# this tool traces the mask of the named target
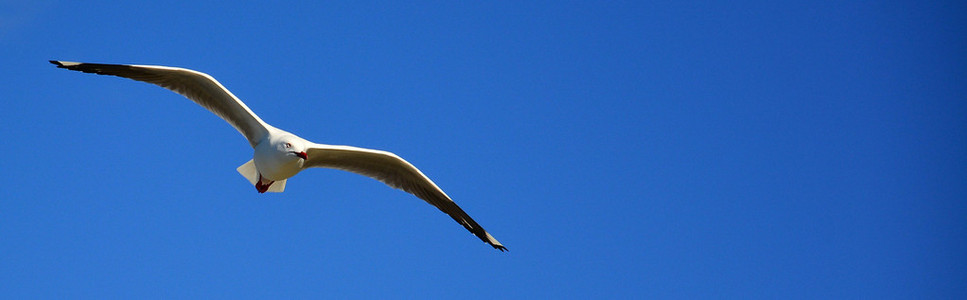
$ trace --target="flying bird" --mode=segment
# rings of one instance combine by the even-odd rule
[[[259,193],[284,191],[286,180],[307,168],[317,167],[343,170],[367,176],[416,196],[444,212],[484,242],[501,251],[508,250],[467,214],[441,189],[417,168],[405,160],[390,152],[349,146],[317,144],[267,124],[226,88],[208,74],[188,69],[162,66],[83,63],[50,60],[59,68],[89,73],[118,76],[157,85],[186,97],[224,119],[244,136],[254,150],[253,159],[238,167],[237,171],[252,183]]]

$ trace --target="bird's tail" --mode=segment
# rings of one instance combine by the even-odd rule
[[[259,175],[253,159],[238,167],[237,171],[244,177],[254,186],[259,179]],[[281,181],[276,181],[271,184],[266,192],[275,192],[280,193],[284,191],[286,183],[286,180],[279,180]]]

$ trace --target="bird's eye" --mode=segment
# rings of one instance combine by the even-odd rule
[[[290,143],[286,143],[283,145],[287,148],[291,148],[291,144]]]

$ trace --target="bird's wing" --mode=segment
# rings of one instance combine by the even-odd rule
[[[315,144],[307,150],[308,158],[304,167],[317,167],[337,169],[360,174],[380,181],[394,188],[400,189],[416,196],[441,210],[482,240],[499,250],[503,251],[507,249],[488,233],[453,201],[434,183],[413,165],[396,155],[390,152],[346,146],[340,146]]]
[[[242,102],[212,77],[204,73],[188,69],[160,66],[81,63],[51,60],[50,62],[59,68],[103,75],[112,75],[154,84],[170,90],[182,95],[204,107],[225,120],[246,137],[253,148],[268,132],[268,125],[257,116]]]

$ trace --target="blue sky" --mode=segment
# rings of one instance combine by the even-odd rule
[[[0,56],[3,62],[0,162],[4,175],[0,208],[0,294],[17,298],[453,298],[918,298],[961,298],[967,296],[967,183],[967,26],[964,2],[891,2],[778,3],[774,1],[521,3],[379,2],[235,2],[135,3],[111,1],[10,1],[0,4]],[[351,145],[393,151],[418,166],[511,251],[500,254],[423,201],[364,177],[334,170],[309,170],[289,180],[285,194],[259,194],[234,170],[253,155],[244,138],[224,121],[182,97],[146,83],[55,69],[47,60],[173,65],[210,73],[271,124],[320,143]]]

